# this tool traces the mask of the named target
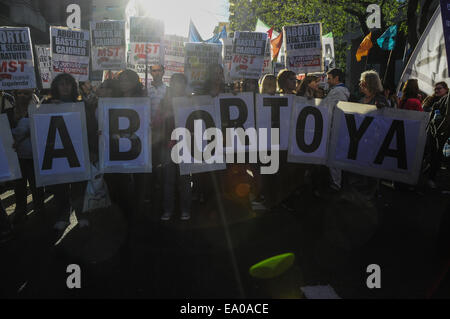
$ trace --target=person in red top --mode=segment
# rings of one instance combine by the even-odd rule
[[[409,79],[405,84],[402,91],[402,97],[399,104],[399,108],[401,109],[405,109],[410,110],[419,111],[423,112],[422,103],[418,98],[419,94],[419,90],[418,83],[417,79]]]

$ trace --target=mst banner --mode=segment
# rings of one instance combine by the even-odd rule
[[[41,79],[42,87],[45,89],[49,89],[51,85],[51,60],[50,56],[51,54],[49,45],[35,45],[36,50],[37,52],[39,64],[39,71]]]
[[[89,76],[89,54],[90,42],[89,31],[75,29],[71,29],[64,27],[50,27],[51,40],[50,38],[52,75],[53,79],[57,74],[64,73],[69,73],[78,81],[87,81]]]
[[[143,98],[99,98],[99,129],[102,133],[99,139],[99,148],[100,170],[107,173],[143,173],[152,171],[152,159],[150,119],[150,99],[147,97]]]
[[[303,24],[291,26],[283,26],[283,39],[286,50],[286,58],[285,65],[288,69],[293,71],[298,74],[300,73],[323,72],[322,53],[322,30],[321,23],[310,23],[306,24]]]
[[[0,114],[0,182],[18,179],[22,178],[21,177],[21,173],[17,155],[16,151],[12,148],[14,141],[12,135],[11,130],[8,119],[6,114]]]
[[[204,84],[206,77],[208,68],[212,65],[216,64],[222,64],[222,44],[202,43],[185,43],[185,75],[187,76],[189,83],[192,88],[201,88]]]
[[[330,139],[330,148],[328,158],[328,165],[364,175],[388,179],[416,185],[419,177],[426,138],[425,131],[429,116],[426,112],[421,112],[387,108],[378,109],[374,106],[347,102],[339,102],[334,110],[332,133]]]
[[[36,81],[34,69],[34,64],[31,41],[29,28],[0,27],[0,90],[8,90],[19,89],[36,88]]]
[[[68,103],[64,104],[43,104],[38,107],[30,103],[29,109],[31,138],[36,181],[36,186],[43,186],[88,180],[90,177],[90,165],[88,145],[86,123],[85,108],[84,103]]]
[[[135,65],[152,65],[159,64],[163,65],[164,61],[164,50],[162,47],[164,32],[164,24],[162,21],[148,17],[130,17],[130,60],[130,64]]]
[[[93,70],[121,70],[126,68],[126,54],[125,31],[125,21],[104,20],[106,21],[102,21],[90,22],[90,29],[92,41],[91,42],[91,46],[92,66]]]
[[[267,37],[268,39],[267,33],[257,32],[242,32],[236,31],[233,40],[233,51],[230,75],[232,79],[240,79],[244,78],[255,79],[259,79],[263,69],[266,49]]]

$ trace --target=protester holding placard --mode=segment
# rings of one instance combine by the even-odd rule
[[[172,100],[172,98],[186,96],[187,78],[182,73],[176,73],[172,75],[169,88],[162,104],[163,117],[164,121],[164,148],[162,153],[164,197],[164,212],[160,220],[169,220],[174,212],[176,181],[178,181],[178,186],[181,216],[182,221],[190,219],[191,205],[192,196],[191,183],[192,178],[190,174],[180,175],[178,165],[173,162],[171,158],[171,150],[174,143],[171,139],[171,134],[175,127]]]
[[[276,79],[275,75],[271,74],[265,74],[262,79],[261,81],[260,92],[261,94],[265,94],[274,95],[276,92],[277,85],[276,83]]]
[[[14,182],[14,190],[16,198],[16,205],[13,224],[17,225],[25,220],[27,216],[26,212],[27,204],[27,182],[31,190],[33,201],[34,212],[38,214],[43,214],[44,206],[44,190],[42,187],[36,188],[32,149],[30,135],[30,121],[28,117],[28,107],[30,103],[36,104],[38,101],[32,90],[28,89],[24,89],[15,91],[15,98],[16,104],[14,110],[14,122],[10,123],[13,137],[14,137],[14,147],[18,156],[22,177]]]
[[[282,69],[278,74],[277,78],[278,92],[282,94],[295,94],[296,85],[297,79],[296,81],[296,76],[294,72],[287,69]]]

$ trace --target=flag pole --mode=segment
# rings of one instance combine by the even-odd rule
[[[367,54],[365,64],[363,72],[367,70],[368,56]]]
[[[390,52],[387,64],[386,69],[383,80],[383,85],[385,85],[386,81],[387,74],[389,67],[390,63],[393,50],[393,48]]]

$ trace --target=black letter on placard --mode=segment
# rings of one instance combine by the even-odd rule
[[[266,107],[271,107],[271,128],[280,128],[280,113],[281,107],[288,107],[288,98],[263,98],[263,106]]]
[[[404,126],[404,122],[400,120],[393,120],[393,121],[389,130],[378,153],[374,162],[376,164],[382,164],[386,156],[391,157],[397,158],[398,168],[403,169],[407,169],[406,144],[405,131]],[[389,145],[390,145],[393,139],[396,133],[397,149],[389,149]]]
[[[186,125],[185,127],[190,131],[191,135],[191,155],[194,159],[194,155],[198,154],[194,151],[194,147],[197,145],[193,142],[195,141],[194,130],[194,121],[197,120],[203,120],[206,129],[215,127],[215,123],[213,118],[209,112],[202,110],[196,110],[189,115],[186,121]],[[199,154],[201,154],[203,150],[199,150]],[[197,158],[198,160],[202,160],[201,158],[199,159]]]
[[[52,168],[53,158],[67,158],[70,168],[81,166],[76,154],[76,153],[66,126],[64,120],[62,116],[51,116],[45,150],[42,167],[42,170],[48,170]],[[57,129],[59,134],[63,147],[62,149],[55,149],[56,135]]]
[[[369,116],[365,117],[362,123],[358,129],[356,129],[356,122],[354,114],[344,114],[346,119],[347,127],[350,139],[350,143],[347,157],[349,159],[356,160],[359,143],[360,140],[370,125],[374,118]]]
[[[245,129],[244,125],[247,120],[248,116],[248,111],[246,103],[242,99],[238,98],[224,98],[220,100],[220,107],[222,126],[222,130],[223,136],[226,136],[226,128],[241,128]],[[232,120],[230,114],[230,106],[237,106],[239,113],[238,118]],[[244,145],[249,145],[249,140],[246,136]],[[224,138],[223,142],[226,143],[226,138]]]
[[[323,135],[323,118],[321,113],[319,109],[311,106],[306,106],[308,107],[303,108],[299,115],[297,120],[296,131],[296,136],[297,144],[300,150],[305,153],[312,153],[318,149]],[[305,142],[305,130],[306,122],[308,115],[312,115],[314,118],[315,126],[313,140],[311,144],[307,145]]]
[[[109,143],[110,161],[128,161],[136,159],[140,154],[142,150],[142,146],[140,138],[134,133],[140,128],[140,120],[139,115],[134,109],[109,109]],[[126,152],[119,152],[119,142],[120,138],[126,138],[130,140],[131,144],[130,150]],[[124,129],[119,129],[119,118],[122,117],[128,118],[130,124],[128,128]]]

